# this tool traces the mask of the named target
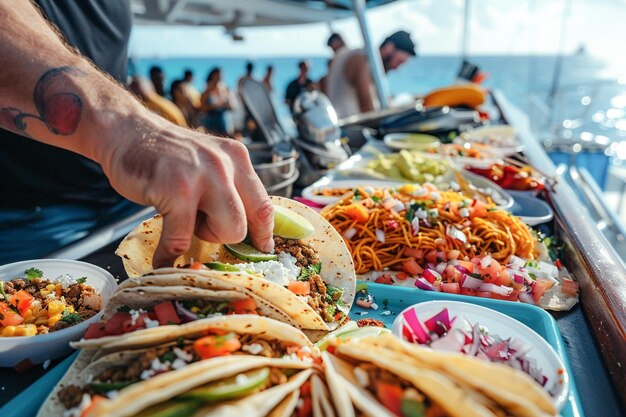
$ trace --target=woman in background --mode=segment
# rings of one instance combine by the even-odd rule
[[[230,96],[228,89],[223,83],[221,77],[221,70],[218,68],[213,68],[210,72],[207,78],[207,86],[201,97],[201,111],[204,113],[203,124],[207,131],[216,134],[226,136],[232,135],[232,130],[228,118],[228,113],[232,108]]]
[[[267,68],[266,73],[263,79],[263,83],[266,89],[271,93],[273,90],[273,79],[272,81],[273,75],[273,66],[268,64]]]

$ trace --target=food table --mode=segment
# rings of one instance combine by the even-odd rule
[[[623,264],[595,229],[586,213],[575,199],[573,192],[564,181],[560,181],[551,197],[556,214],[556,227],[566,244],[564,263],[581,284],[580,303],[569,312],[553,314],[563,337],[564,346],[572,371],[572,376],[582,404],[582,410],[574,409],[572,415],[603,416],[624,415],[624,398],[617,395],[626,391],[622,368],[624,362],[626,346],[624,334],[626,292],[624,292],[626,271]],[[49,387],[49,383],[43,375],[55,369],[60,361],[56,361],[46,371],[40,366],[23,373],[7,369],[0,369],[0,403],[4,406],[7,402],[21,393],[17,400],[22,402],[28,399],[35,401],[34,395],[46,397],[47,392],[39,392],[37,387]],[[526,148],[526,154],[532,163],[542,167],[542,171],[550,171],[549,167],[553,168],[543,151],[528,132],[523,115],[515,113],[515,109],[507,105],[504,99],[496,94],[496,99],[505,120],[519,128],[521,138]],[[120,261],[113,253],[119,242],[116,241],[81,259],[109,270],[116,277],[124,278],[125,274]],[[17,403],[13,402],[0,410],[2,416],[14,415]],[[40,378],[39,385],[27,388]]]

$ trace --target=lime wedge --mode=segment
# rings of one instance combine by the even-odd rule
[[[270,372],[269,368],[260,368],[202,386],[194,389],[180,396],[180,398],[201,400],[206,403],[212,403],[229,400],[251,394],[261,389],[269,380]]]
[[[232,254],[239,259],[243,260],[247,262],[258,262],[274,260],[278,259],[277,255],[268,253],[264,253],[257,250],[257,249],[250,245],[242,242],[243,243],[231,244],[225,244],[224,247]]]
[[[240,269],[233,265],[228,264],[219,262],[208,262],[204,264],[204,265],[211,269],[221,271],[225,271],[236,272],[240,271]]]
[[[301,239],[310,236],[314,231],[313,225],[304,217],[282,206],[274,206],[274,224],[273,235],[289,239]]]

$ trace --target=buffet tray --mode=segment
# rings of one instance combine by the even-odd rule
[[[427,291],[423,291],[416,289],[367,282],[368,293],[373,296],[379,307],[377,310],[363,308],[354,304],[350,312],[350,317],[354,320],[366,319],[370,318],[382,321],[390,330],[394,320],[404,309],[418,303],[436,300],[446,300],[467,302],[489,308],[504,314],[517,320],[531,328],[548,342],[556,351],[563,361],[570,378],[570,392],[566,403],[561,412],[562,417],[583,417],[584,415],[579,395],[577,391],[573,373],[566,352],[562,336],[555,320],[549,313],[542,309],[532,305],[514,302]],[[355,301],[359,296],[358,292]]]

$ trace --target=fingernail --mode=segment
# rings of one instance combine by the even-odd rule
[[[269,239],[266,243],[264,247],[264,252],[267,253],[271,253],[274,249],[274,243],[273,239]]]

